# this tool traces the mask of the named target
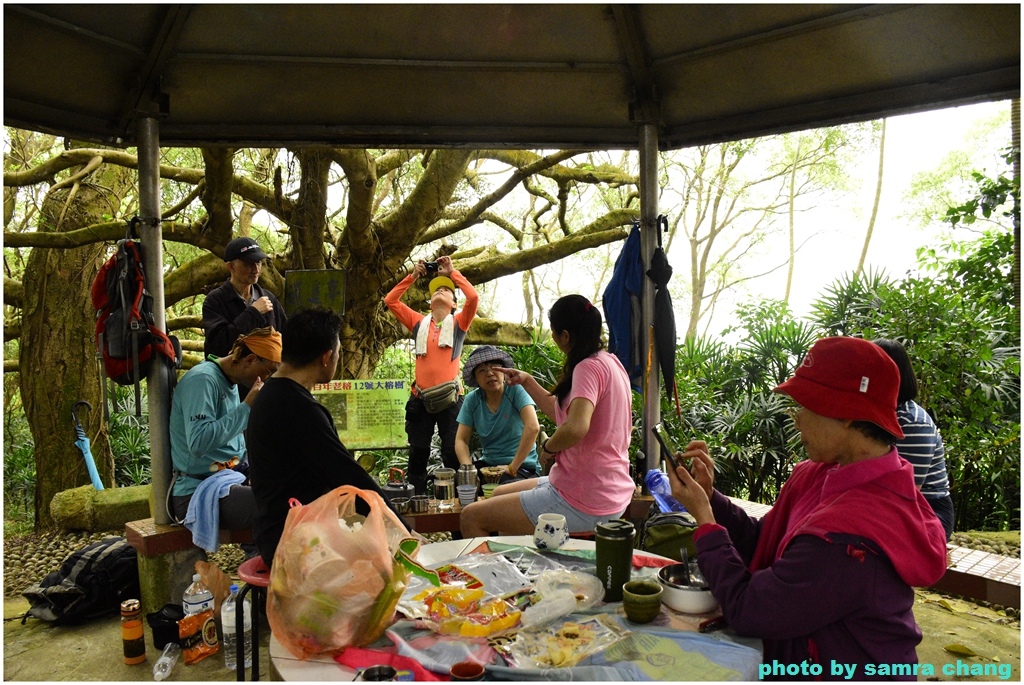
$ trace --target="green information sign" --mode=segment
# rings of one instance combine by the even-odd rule
[[[348,449],[395,448],[407,448],[408,442],[405,427],[405,407],[411,390],[409,381],[392,379],[388,380],[342,380],[314,386],[313,394],[331,412],[341,441]]]
[[[345,285],[346,271],[336,269],[325,269],[323,270],[289,270],[285,272],[284,308],[286,312],[293,313],[304,307],[319,306],[327,307],[340,315],[345,315]]]

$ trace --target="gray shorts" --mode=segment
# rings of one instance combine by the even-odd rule
[[[570,533],[589,532],[595,532],[597,524],[620,517],[624,514],[625,510],[614,515],[597,516],[581,512],[572,507],[550,484],[547,476],[543,476],[538,479],[538,484],[535,488],[519,493],[521,506],[532,523],[536,525],[540,514],[549,513],[561,514],[566,518],[567,526]]]

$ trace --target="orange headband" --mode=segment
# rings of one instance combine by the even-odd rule
[[[249,349],[249,350],[258,356],[273,362],[281,363],[282,341],[281,334],[272,329],[270,335],[258,335],[252,334],[239,340]]]

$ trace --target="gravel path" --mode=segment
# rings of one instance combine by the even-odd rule
[[[59,533],[55,532],[5,537],[3,556],[3,580],[5,597],[19,596],[26,588],[59,568],[64,559],[77,550],[93,542],[112,536],[123,536],[123,530],[95,533]],[[217,553],[209,555],[210,560],[216,563],[228,575],[236,575],[238,566],[245,560],[245,554],[238,545],[223,545]],[[451,538],[449,533],[424,536],[432,541]]]

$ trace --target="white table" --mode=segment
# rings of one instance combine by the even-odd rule
[[[271,635],[270,644],[271,674],[277,679],[288,681],[352,681],[355,675],[354,671],[337,663],[330,656],[321,656],[303,660],[296,658]],[[468,539],[447,541],[429,544],[421,548],[417,561],[426,566],[460,557],[487,542],[499,542],[504,544],[528,546],[532,547],[533,539],[531,535],[513,536],[479,537]],[[594,541],[574,539],[570,538],[562,548],[568,550],[594,550]],[[635,554],[660,559],[660,556],[639,550],[634,550]]]

